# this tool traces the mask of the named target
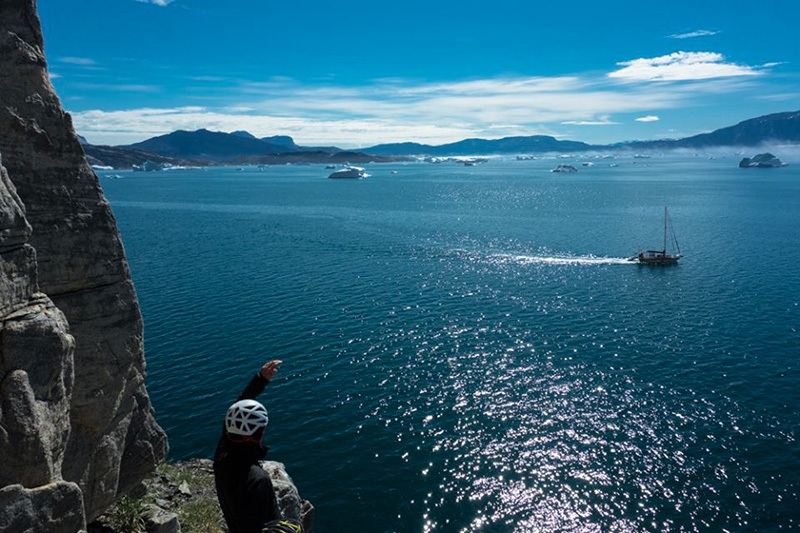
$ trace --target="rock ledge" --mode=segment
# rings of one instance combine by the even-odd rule
[[[204,458],[180,462],[169,462],[162,464],[154,474],[146,479],[132,494],[122,500],[89,526],[88,533],[129,533],[137,531],[152,533],[193,533],[223,533],[227,531],[218,503],[214,482],[213,462]],[[263,461],[262,466],[271,476],[284,517],[299,519],[303,524],[305,533],[311,533],[313,528],[314,507],[307,501],[301,498],[295,485],[287,473],[283,464],[275,461]]]

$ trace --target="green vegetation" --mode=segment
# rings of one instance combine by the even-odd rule
[[[168,480],[167,486],[159,485],[162,489],[166,488],[171,490],[162,490],[160,498],[172,497],[172,501],[179,502],[170,510],[178,515],[182,533],[225,533],[224,520],[218,502],[214,484],[213,470],[210,461],[192,461],[187,463],[165,463],[160,466],[157,472],[162,479]],[[177,487],[177,496],[173,491]]]
[[[181,463],[166,462],[160,465],[155,473],[144,482],[142,489],[124,497],[98,519],[98,524],[110,528],[116,533],[146,533],[146,513],[156,507],[177,514],[182,533],[226,533],[224,522],[219,506],[214,486],[213,468],[209,460],[194,460]]]
[[[111,508],[110,508],[102,518],[103,524],[120,533],[146,533],[145,520],[144,522],[143,515],[146,510],[144,498],[134,498],[125,496]]]

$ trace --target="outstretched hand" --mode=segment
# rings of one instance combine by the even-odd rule
[[[259,373],[262,377],[268,381],[272,379],[276,375],[279,365],[283,362],[280,360],[274,360],[264,364],[261,368]]]

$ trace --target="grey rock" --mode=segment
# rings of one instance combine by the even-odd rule
[[[187,496],[191,496],[193,494],[192,493],[187,482],[183,481],[178,487],[178,491],[182,494]]]
[[[2,161],[0,158],[0,251],[17,249],[27,242],[32,230],[24,215],[24,208],[18,196],[14,185],[9,178],[6,170],[2,166]]]
[[[156,498],[155,500],[155,504],[161,508],[164,509],[168,509],[171,505],[169,501],[165,499],[161,498]]]
[[[313,505],[307,500],[302,499],[296,486],[286,471],[284,464],[276,461],[264,461],[260,464],[269,475],[272,481],[283,517],[296,519],[303,523],[304,533],[311,533],[313,529],[314,509]]]
[[[35,249],[28,245],[23,245],[16,248],[0,251],[1,260],[0,265],[0,307],[0,316],[10,315],[27,306],[30,301],[36,297],[38,290]]]
[[[87,530],[83,514],[83,503],[79,487],[73,483],[60,481],[32,489],[28,489],[18,484],[6,486],[0,489],[0,533],[74,533]]]
[[[148,533],[180,533],[181,530],[177,514],[164,510],[157,506],[152,506],[143,514],[143,519]]]
[[[29,488],[61,479],[62,465],[66,443],[70,431],[69,416],[69,400],[73,385],[73,338],[69,335],[64,317],[48,300],[42,298],[16,313],[7,316],[1,329],[3,342],[0,346],[0,425],[0,456],[4,457],[3,466],[0,470],[0,485],[20,483]]]

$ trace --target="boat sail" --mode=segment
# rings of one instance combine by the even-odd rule
[[[680,252],[680,249],[666,207],[664,209],[664,233],[663,248],[660,250],[649,250],[642,252],[628,259],[639,264],[657,266],[664,266],[677,264],[683,256]],[[668,229],[671,237],[671,241],[676,251],[674,254],[667,254],[667,241]]]

